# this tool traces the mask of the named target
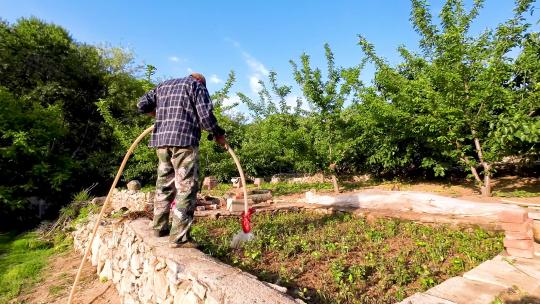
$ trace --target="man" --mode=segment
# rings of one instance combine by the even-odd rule
[[[219,127],[213,112],[213,107],[207,90],[204,76],[196,72],[187,77],[169,80],[159,84],[140,98],[137,106],[140,113],[146,113],[156,118],[154,127],[149,146],[156,147],[159,163],[157,171],[156,192],[154,211],[153,227],[155,235],[161,237],[169,234],[169,214],[172,209],[172,220],[169,239],[171,247],[190,247],[189,231],[193,220],[197,194],[198,182],[199,153],[198,149],[201,133],[201,128],[213,134],[216,142],[221,145],[225,145],[224,130]]]

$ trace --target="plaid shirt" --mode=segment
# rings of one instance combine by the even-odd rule
[[[151,147],[179,146],[183,147],[188,146],[198,146],[201,134],[201,128],[216,135],[223,135],[224,131],[218,126],[217,121],[213,113],[213,106],[207,90],[204,85],[191,76],[184,78],[169,80],[159,84],[156,88],[148,92],[139,99],[137,106],[140,113],[145,113],[156,112],[156,118],[154,128],[149,145]]]

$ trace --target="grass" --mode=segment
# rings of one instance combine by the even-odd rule
[[[0,234],[0,283],[0,304],[8,303],[19,295],[23,289],[41,281],[41,273],[43,269],[47,264],[50,256],[63,252],[71,248],[72,239],[65,234],[62,230],[56,230],[52,239],[46,241],[40,237],[37,232],[29,232],[21,234],[11,233],[6,233]],[[68,221],[65,227],[67,231],[72,230],[76,224],[86,221],[89,214],[97,213],[99,206],[91,204],[82,207],[79,200],[73,200],[75,202],[61,209],[61,216]],[[49,290],[51,294],[56,294],[60,292],[60,286],[52,286]],[[78,194],[77,199],[87,198],[85,194]]]
[[[47,265],[48,259],[52,254],[63,251],[69,247],[70,238],[59,237],[53,241],[47,241],[41,240],[35,232],[30,232],[19,235],[11,233],[0,234],[0,283],[0,303],[6,303],[19,295],[22,289],[40,280],[40,274],[43,268]]]
[[[494,192],[494,196],[501,197],[506,197],[510,198],[515,197],[521,198],[532,197],[538,196],[540,194],[537,192],[532,192],[524,190],[514,190],[509,192],[505,191],[496,191]]]
[[[229,245],[232,235],[240,230],[238,219],[201,220],[193,227],[193,236],[205,252],[253,274],[266,281],[287,287],[290,294],[309,303],[372,303],[375,298],[378,303],[393,303],[417,292],[426,290],[450,277],[458,275],[493,257],[503,249],[501,234],[478,229],[457,229],[446,226],[431,226],[397,220],[381,220],[371,223],[347,214],[328,215],[306,212],[263,214],[253,216],[255,239],[240,249],[231,249]]]

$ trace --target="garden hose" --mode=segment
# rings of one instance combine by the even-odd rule
[[[235,163],[240,175],[243,190],[244,204],[244,210],[241,215],[241,221],[242,231],[238,232],[233,238],[231,242],[231,247],[236,248],[240,247],[244,243],[253,240],[254,236],[251,232],[251,215],[256,211],[252,208],[249,208],[248,206],[247,185],[246,187],[245,176],[243,170],[237,157],[232,148],[231,148],[227,142],[225,145],[225,149],[229,152]]]
[[[72,303],[75,292],[76,287],[80,278],[85,259],[86,259],[91,249],[92,245],[94,239],[102,217],[111,198],[113,192],[118,182],[126,164],[130,156],[141,140],[148,134],[153,130],[154,126],[152,125],[142,132],[135,140],[130,147],[126,153],[120,166],[106,198],[104,202],[95,224],[91,235],[90,240],[86,248],[75,278],[68,300],[68,304]]]
[[[119,168],[106,198],[93,228],[89,243],[86,248],[77,272],[68,300],[68,304],[72,303],[76,288],[81,275],[84,262],[90,251],[102,217],[111,198],[113,192],[118,182],[128,160],[131,155],[142,139],[154,129],[154,124],[142,132],[134,141],[127,151]],[[240,175],[243,188],[244,200],[244,211],[242,214],[242,227],[245,235],[250,235],[249,239],[244,237],[243,241],[253,239],[250,233],[250,219],[254,210],[248,208],[247,190],[245,180],[244,172],[236,155],[230,146],[226,142],[225,148],[231,155],[236,165]]]

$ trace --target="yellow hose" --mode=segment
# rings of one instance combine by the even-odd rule
[[[244,173],[240,164],[239,160],[234,152],[227,142],[225,145],[225,149],[229,152],[233,159],[236,165],[239,172],[243,189],[244,203],[244,208],[245,214],[248,214],[248,201],[247,190]]]
[[[119,179],[130,156],[141,140],[148,134],[153,130],[154,126],[152,125],[142,132],[135,140],[130,147],[126,153],[119,169],[113,182],[99,214],[93,229],[89,244],[87,246],[77,272],[68,300],[68,304],[72,303],[75,292],[76,287],[80,278],[85,259],[86,259],[91,249],[92,245],[94,239],[102,217],[104,213]]]
[[[100,223],[100,221],[109,202],[113,192],[129,158],[141,140],[153,130],[154,126],[152,125],[141,133],[132,144],[126,153],[113,182],[99,214],[91,234],[90,241],[86,248],[75,278],[68,300],[68,304],[72,303],[76,288],[81,274],[85,259],[86,259],[91,249],[93,241]],[[226,142],[225,147],[232,157],[240,174],[244,196],[244,205],[245,213],[248,214],[248,204],[247,191],[244,174],[239,161],[236,155],[230,146]]]

